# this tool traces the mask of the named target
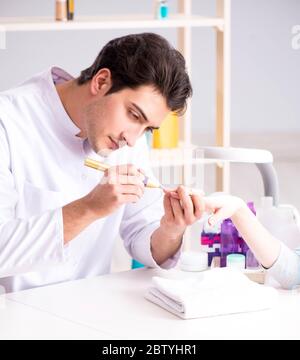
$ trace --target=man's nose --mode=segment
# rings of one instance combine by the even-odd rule
[[[127,145],[131,147],[133,147],[135,144],[137,140],[137,137],[135,136],[130,135],[126,137]]]
[[[125,135],[125,138],[128,146],[133,147],[138,139],[139,138],[141,137],[144,132],[144,129],[140,129],[137,131],[131,132]]]

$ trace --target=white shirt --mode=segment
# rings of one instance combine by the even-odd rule
[[[47,71],[37,75],[17,88],[1,93],[0,98],[0,274],[0,285],[4,286],[7,292],[20,290],[53,283],[109,273],[114,242],[119,233],[129,254],[138,261],[150,267],[158,266],[153,259],[150,248],[150,237],[154,230],[158,228],[163,214],[162,193],[156,189],[147,189],[139,203],[123,206],[114,213],[91,224],[67,245],[63,246],[63,230],[62,207],[68,203],[85,195],[97,185],[103,174],[82,164],[87,156],[103,161],[104,160],[92,152],[87,142],[76,136],[80,131],[68,116],[56,91],[55,84],[73,78],[60,68],[52,68]],[[108,164],[132,163],[150,173],[146,140],[144,135],[133,148],[125,147],[116,151],[106,159]],[[179,253],[162,264],[164,268],[172,267],[178,259]]]

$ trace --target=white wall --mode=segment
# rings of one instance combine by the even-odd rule
[[[233,39],[232,78],[233,84],[232,93],[233,97],[232,110],[232,121],[234,130],[243,132],[248,131],[274,131],[278,132],[285,131],[291,132],[300,130],[300,51],[293,50],[291,44],[291,29],[296,24],[300,24],[300,0],[235,0],[233,8]]]
[[[300,50],[293,50],[291,46],[291,30],[293,25],[300,24],[300,0],[232,0],[232,114],[232,132],[288,132],[300,131],[300,103],[299,99],[300,87]],[[100,31],[52,32],[30,33],[8,33],[7,38],[7,50],[0,50],[0,90],[8,88],[22,81],[33,74],[44,69],[53,64],[60,65],[75,75],[82,69],[90,65],[102,46],[111,38],[128,33],[124,31],[117,31],[104,30]],[[215,62],[214,31],[210,29],[194,29],[193,34],[193,52],[192,79],[195,91],[193,104],[194,117],[193,126],[195,134],[212,132],[214,128],[215,110],[214,106]],[[75,0],[76,14],[84,15],[134,12],[139,13],[152,12],[153,0],[132,0],[128,1],[118,0],[103,1],[95,0]],[[0,0],[0,16],[20,16],[53,15],[55,0]],[[213,0],[193,0],[193,12],[201,14],[214,14],[215,4]],[[174,43],[176,36],[175,30],[158,31]],[[177,2],[169,0],[171,11],[175,11]],[[144,30],[137,28],[136,32]]]

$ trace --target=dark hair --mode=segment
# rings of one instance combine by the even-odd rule
[[[93,64],[88,68],[82,71],[76,82],[80,85],[85,84],[93,78],[101,68],[107,68],[111,71],[112,77],[112,86],[109,93],[113,93],[121,90],[127,87],[134,89],[142,85],[153,85],[165,98],[168,106],[172,111],[183,112],[186,107],[186,99],[192,95],[192,87],[186,70],[184,57],[175,49],[170,45],[166,39],[154,33],[143,33],[129,35],[111,40],[103,47]]]

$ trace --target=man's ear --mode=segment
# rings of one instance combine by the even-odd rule
[[[90,88],[92,95],[96,95],[100,94],[104,95],[108,92],[111,87],[112,82],[110,69],[104,68],[98,71],[96,75],[95,74],[91,81]]]

